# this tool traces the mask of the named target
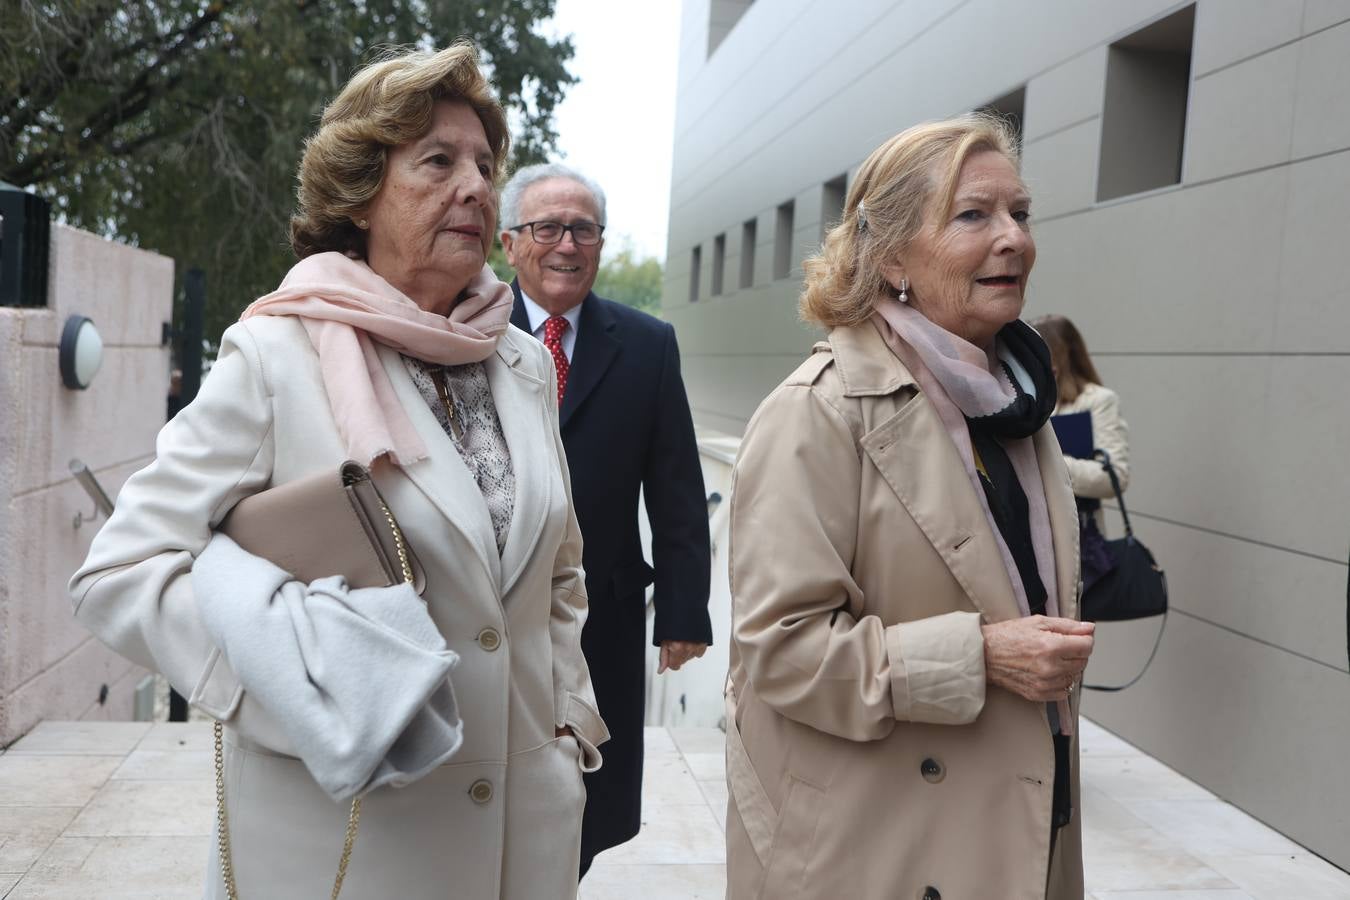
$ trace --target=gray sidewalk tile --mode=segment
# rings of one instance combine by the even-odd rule
[[[723,900],[726,884],[725,865],[616,865],[602,864],[598,861],[582,883],[579,900],[633,900],[637,886],[641,886],[641,900]]]
[[[122,763],[121,756],[79,756],[9,753],[0,759],[0,807],[21,806],[84,806]]]
[[[45,851],[59,836],[79,812],[79,807],[70,806],[48,807],[0,807],[0,873],[21,875],[29,870]]]
[[[80,862],[65,868],[56,865],[46,871],[35,870],[29,873],[5,900],[200,900],[209,838],[203,837],[114,837],[89,840],[93,846]]]
[[[75,721],[71,722],[41,722],[24,737],[9,747],[7,756],[16,754],[101,755],[120,755],[130,752],[152,727],[150,722],[138,722]]]
[[[204,779],[197,781],[110,781],[72,822],[65,833],[72,836],[198,836],[210,834],[214,818],[214,782]]]
[[[127,756],[123,763],[111,776],[113,780],[200,780],[207,777],[213,777],[213,753],[209,750],[171,750],[167,751],[138,749]]]
[[[137,751],[211,751],[213,747],[212,725],[208,722],[178,723],[161,722],[153,725],[136,746]]]

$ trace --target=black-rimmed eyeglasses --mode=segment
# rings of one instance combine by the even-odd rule
[[[575,244],[583,246],[592,246],[598,244],[601,239],[605,226],[590,222],[579,222],[569,225],[552,221],[534,221],[511,227],[509,230],[518,232],[528,228],[534,241],[540,244],[550,245],[560,243],[565,233],[570,231]]]

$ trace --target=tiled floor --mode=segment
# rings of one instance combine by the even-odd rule
[[[194,900],[199,897],[213,812],[208,724],[72,723],[46,722],[0,756],[0,897],[9,900]],[[1086,884],[1091,898],[1111,900],[1348,900],[1350,877],[1090,722],[1082,723]],[[634,841],[601,855],[583,884],[580,900],[686,900],[723,897],[723,827],[727,793],[723,778],[722,734],[713,729],[648,729],[643,833]]]

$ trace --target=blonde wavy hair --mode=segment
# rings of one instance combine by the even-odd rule
[[[931,209],[940,214],[932,220],[943,223],[950,213],[961,168],[973,153],[989,150],[1000,152],[1017,168],[1021,168],[1015,132],[1004,119],[984,113],[972,113],[955,118],[916,125],[890,138],[868,156],[849,188],[841,221],[827,232],[820,251],[804,261],[805,283],[798,307],[801,319],[827,328],[861,323],[871,315],[879,297],[896,295],[882,270],[895,261],[924,226],[925,214]]]
[[[392,50],[358,71],[324,111],[318,131],[306,141],[298,172],[297,206],[290,222],[291,246],[298,258],[333,250],[364,259],[367,234],[356,225],[382,186],[389,149],[420,138],[430,130],[434,105],[438,100],[464,101],[474,110],[482,124],[494,158],[493,183],[500,181],[509,148],[509,132],[505,114],[480,68],[477,49],[468,41],[459,41],[440,51]]]

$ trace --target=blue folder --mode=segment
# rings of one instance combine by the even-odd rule
[[[1094,447],[1091,413],[1087,411],[1082,412],[1054,415],[1050,420],[1063,451],[1068,456],[1084,459],[1092,458]]]

